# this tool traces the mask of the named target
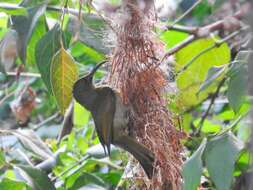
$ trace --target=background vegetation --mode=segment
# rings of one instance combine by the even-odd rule
[[[103,38],[108,38],[108,26],[95,9],[85,2],[70,0],[65,2],[58,0],[45,1],[41,0],[5,0],[0,2],[0,148],[0,190],[45,189],[49,190],[104,189],[128,189],[128,185],[131,180],[131,172],[124,172],[125,166],[128,170],[128,157],[124,151],[114,148],[111,158],[105,157],[94,130],[94,124],[89,112],[75,102],[71,102],[71,87],[76,79],[89,71],[96,64],[105,59],[111,49]],[[157,27],[155,31],[157,35],[166,45],[169,55],[173,55],[176,63],[170,63],[168,82],[170,86],[168,95],[169,101],[168,105],[174,116],[175,126],[184,132],[186,137],[182,141],[185,147],[185,161],[182,171],[184,182],[183,186],[184,190],[207,189],[227,190],[232,189],[251,189],[244,181],[252,175],[251,164],[251,155],[249,151],[250,129],[250,102],[252,97],[247,95],[249,75],[248,62],[252,52],[249,45],[252,38],[246,12],[247,1],[233,1],[211,0],[193,1],[164,1],[159,12],[163,27],[167,26],[169,30]],[[97,80],[105,76],[107,71],[101,69],[96,75]],[[109,1],[117,6],[119,1]],[[210,23],[216,23],[216,28]]]

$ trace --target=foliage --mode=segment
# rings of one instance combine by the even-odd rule
[[[95,133],[91,114],[72,99],[72,88],[75,81],[82,75],[90,70],[109,53],[110,49],[102,39],[108,30],[105,21],[92,8],[85,4],[81,8],[83,15],[78,18],[79,1],[69,1],[70,12],[61,13],[62,1],[56,0],[47,1],[39,0],[7,0],[0,3],[0,132],[1,136],[0,163],[0,189],[12,189],[19,190],[28,189],[69,190],[84,189],[113,189],[117,188],[128,189],[126,180],[131,173],[123,173],[128,157],[117,148],[113,147],[110,158],[104,155],[104,151]],[[250,107],[249,98],[246,94],[248,77],[248,59],[252,53],[250,50],[234,51],[229,40],[207,51],[212,46],[225,37],[221,34],[194,41],[174,54],[175,62],[174,68],[175,80],[171,82],[176,85],[178,89],[175,93],[168,93],[169,101],[168,105],[178,122],[177,129],[182,128],[189,138],[183,139],[182,142],[186,148],[186,160],[184,164],[182,174],[184,181],[183,190],[195,190],[199,187],[221,190],[228,190],[232,188],[237,177],[248,171],[251,161],[246,145],[249,140],[249,127],[247,123]],[[29,121],[22,126],[17,123],[12,108],[13,101],[19,98],[25,101],[20,106],[27,106],[26,102],[30,97],[22,96],[20,92],[27,87],[31,87],[36,93],[36,107],[29,115]],[[207,0],[202,2],[181,25],[191,25],[191,19],[200,25],[204,23],[210,14],[222,6],[224,1],[210,5]],[[167,48],[171,49],[185,40],[190,35],[177,30],[163,31],[156,30],[157,34],[165,43]],[[72,131],[61,139],[56,140],[61,128],[67,125],[74,125]],[[99,70],[96,74],[96,80],[101,79],[107,72]],[[69,113],[72,118],[71,123],[65,123]],[[65,111],[73,104],[73,111]],[[76,12],[71,16],[71,10]]]

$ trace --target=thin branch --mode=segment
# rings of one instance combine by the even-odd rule
[[[9,98],[15,94],[15,91],[12,92],[8,94],[0,100],[0,106]]]
[[[41,76],[41,74],[37,73],[26,73],[22,72],[24,73],[20,73],[19,77],[29,77],[40,78]],[[7,76],[12,76],[16,77],[17,73],[15,72],[7,72]]]
[[[62,12],[63,10],[69,13],[70,14],[74,15],[72,16],[77,16],[78,17],[80,13],[78,12],[80,11],[72,8],[63,8],[52,6],[48,6],[47,9],[49,11]],[[83,10],[81,13],[84,14]]]
[[[56,113],[48,118],[44,120],[40,123],[36,125],[33,129],[33,130],[37,130],[42,127],[46,124],[57,118],[60,114],[58,111],[57,113]]]
[[[194,36],[197,32],[199,28],[197,27],[188,26],[178,25],[172,25],[174,26],[170,25],[172,26],[167,26],[166,30],[174,30],[179,32],[183,32],[189,34],[194,34]]]
[[[198,129],[196,134],[199,135],[201,131],[205,120],[209,114],[210,111],[215,101],[219,94],[221,88],[225,82],[227,78],[226,77],[222,79],[219,84],[215,92],[212,96],[210,102],[210,103],[207,109],[203,115],[200,122],[198,126]]]
[[[72,130],[74,126],[73,122],[74,106],[74,102],[72,101],[69,107],[64,116],[63,125],[62,123],[62,128],[58,137],[58,143],[60,143],[61,139],[65,136],[71,133]]]
[[[235,27],[235,23],[228,22],[231,18],[239,20],[243,18],[248,12],[250,8],[248,3],[247,3],[242,6],[240,10],[236,12],[233,16],[228,17],[224,19],[199,28],[191,27],[187,28],[189,27],[172,26],[168,26],[168,29],[176,30],[190,34],[192,34],[190,36],[180,43],[178,44],[167,52],[161,60],[161,62],[162,62],[172,55],[188,45],[192,42],[199,39],[208,37],[212,33],[216,31],[224,30],[226,31],[237,28],[240,30],[241,26],[240,22],[237,22],[238,26]]]
[[[74,164],[62,172],[51,180],[54,182],[59,178],[63,176],[67,173],[73,169],[77,166],[80,165],[86,160],[90,157],[90,155],[86,155]]]
[[[162,62],[168,58],[170,56],[174,54],[180,50],[184,47],[185,47],[195,40],[196,39],[194,35],[192,35],[190,36],[183,41],[172,48],[165,54],[161,61]]]
[[[172,26],[173,26],[179,22],[194,10],[203,0],[199,0],[197,1],[186,11],[179,17],[173,22]]]

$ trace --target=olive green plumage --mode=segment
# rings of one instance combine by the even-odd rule
[[[77,102],[90,111],[94,120],[96,130],[100,141],[104,148],[106,152],[110,155],[110,148],[111,144],[118,146],[122,148],[130,153],[139,161],[146,173],[149,178],[152,178],[154,157],[153,153],[143,145],[138,142],[130,135],[129,126],[129,120],[128,118],[129,108],[123,104],[119,95],[116,91],[111,88],[107,86],[97,87],[94,86],[92,80],[93,76],[96,71],[104,62],[102,62],[95,67],[91,73],[78,80],[74,85],[73,90],[73,95]]]

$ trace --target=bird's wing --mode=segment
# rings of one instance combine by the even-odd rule
[[[108,87],[101,87],[103,88],[98,88],[97,91],[99,99],[96,103],[97,103],[96,110],[94,110],[95,113],[91,115],[93,115],[96,128],[99,138],[100,141],[103,146],[106,146],[108,154],[110,155],[110,146],[112,142],[113,122],[114,118],[115,110],[116,99],[114,91],[110,88]]]

